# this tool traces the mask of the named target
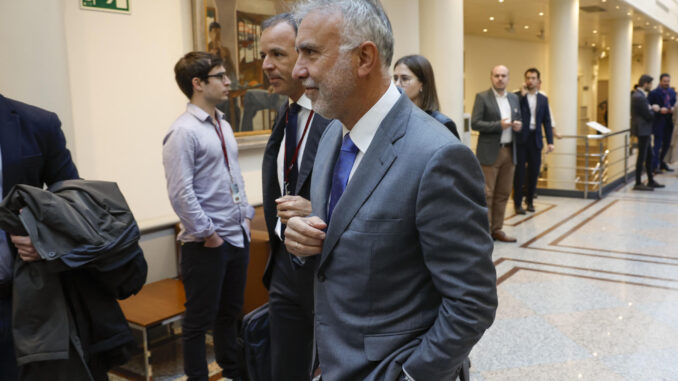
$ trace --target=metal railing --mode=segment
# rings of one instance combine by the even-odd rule
[[[589,198],[589,194],[595,192],[599,198],[602,198],[605,186],[620,179],[625,183],[628,182],[630,150],[630,129],[606,134],[572,135],[563,135],[555,141],[556,150],[547,155],[555,157],[572,157],[571,165],[562,165],[569,160],[546,160],[547,154],[542,150],[542,167],[538,180],[539,188],[552,190],[577,191],[583,191],[584,198]],[[573,172],[573,176],[566,178],[562,176],[552,176],[556,171]],[[477,141],[477,132],[473,131],[471,147],[475,149]],[[563,149],[563,147],[570,147],[570,149]]]

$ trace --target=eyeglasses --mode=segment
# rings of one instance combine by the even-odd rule
[[[224,72],[226,71],[218,73],[209,75],[206,76],[207,79],[212,78],[216,78],[222,81],[223,82],[227,80],[228,80],[228,76],[226,72]]]

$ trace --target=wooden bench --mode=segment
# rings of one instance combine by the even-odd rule
[[[139,293],[119,302],[123,312],[131,328],[138,330],[142,333],[144,366],[145,377],[147,381],[152,379],[151,353],[148,338],[149,329],[170,324],[181,319],[185,310],[184,306],[186,299],[183,284],[180,279],[166,279],[146,284]],[[243,308],[243,315],[255,309],[268,301],[268,292],[262,284],[262,279],[269,253],[269,241],[263,215],[263,208],[258,207],[252,225],[250,252],[250,261],[248,267]]]

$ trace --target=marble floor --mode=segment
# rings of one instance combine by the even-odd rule
[[[511,205],[507,211],[505,231],[518,238],[518,244],[496,243],[493,255],[498,275],[499,306],[495,322],[471,353],[473,381],[542,380],[546,381],[577,380],[678,381],[678,174],[674,173],[656,176],[667,187],[650,192],[632,191],[632,184],[621,187],[600,200],[589,200],[540,196],[535,202],[536,213],[514,216]],[[160,363],[154,368],[157,379],[182,380],[180,348],[170,345],[153,358]],[[136,364],[128,364],[128,370],[140,371],[139,359]],[[218,368],[213,362],[211,368],[214,379],[218,379]],[[112,380],[124,380],[128,378],[115,376]]]
[[[512,215],[512,208],[507,209],[506,232],[519,238],[517,244],[496,243],[493,255],[497,270],[499,305],[495,322],[471,353],[473,381],[548,380],[611,380],[678,380],[678,175],[674,173],[656,176],[667,187],[650,192],[632,191],[632,184],[621,187],[600,201],[540,196],[535,202],[536,214]]]

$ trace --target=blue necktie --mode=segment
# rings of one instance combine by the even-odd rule
[[[349,176],[356,158],[359,149],[353,142],[348,134],[346,134],[343,140],[338,159],[335,164],[333,175],[327,221],[329,222],[331,218],[334,209],[345,189],[349,180]]]
[[[289,108],[287,119],[287,124],[285,128],[285,172],[290,166],[290,164],[295,153],[297,145],[297,135],[298,115],[301,107],[296,103],[292,103]],[[296,162],[295,162],[288,174],[286,187],[288,187],[290,194],[295,194],[296,186],[298,175],[298,170]]]

